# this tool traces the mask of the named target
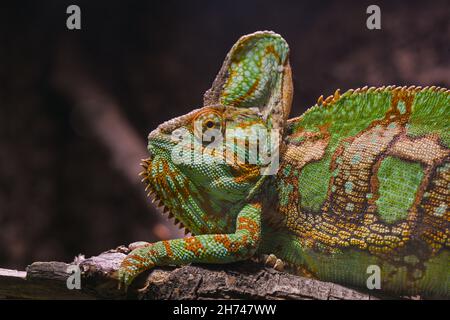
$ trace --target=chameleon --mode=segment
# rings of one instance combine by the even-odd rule
[[[261,31],[241,37],[232,47],[210,89],[204,93],[203,107],[163,123],[148,135],[149,159],[143,159],[141,176],[148,193],[187,234],[184,238],[142,244],[130,252],[121,263],[118,273],[119,282],[126,287],[141,273],[156,266],[202,263],[224,264],[264,256],[275,257],[277,266],[285,265],[294,273],[313,278],[359,288],[367,288],[372,268],[378,269],[380,278],[378,289],[389,294],[449,298],[450,216],[450,90],[438,87],[400,86],[367,87],[335,93],[327,98],[320,97],[316,103],[299,117],[288,119],[292,103],[293,87],[288,44],[281,36],[271,31]],[[248,132],[255,127],[261,128],[279,138],[269,141],[269,134],[261,136],[260,143],[267,144],[279,159],[269,164],[258,157],[250,159]],[[204,139],[209,129],[221,135],[211,137]],[[231,139],[225,139],[228,132],[235,132]],[[181,152],[185,157],[183,162],[176,155]],[[243,157],[237,161],[238,150]],[[215,141],[215,150],[209,147]]]

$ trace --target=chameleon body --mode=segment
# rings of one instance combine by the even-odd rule
[[[266,31],[244,36],[233,46],[211,88],[205,94],[203,107],[162,124],[148,136],[150,158],[143,161],[143,179],[147,189],[172,217],[193,235],[183,238],[147,244],[132,251],[124,260],[119,271],[120,280],[127,286],[141,272],[157,265],[179,265],[193,262],[208,263],[226,263],[272,253],[285,262],[295,272],[327,281],[365,288],[373,265],[380,270],[381,290],[395,294],[449,298],[450,224],[450,93],[448,89],[433,87],[387,87],[350,90],[343,94],[338,91],[327,99],[319,98],[318,102],[300,117],[287,120],[293,96],[288,44],[276,33]],[[236,151],[239,146],[226,143],[223,150],[206,153],[204,161],[174,162],[174,151],[179,142],[172,133],[198,140],[209,128],[225,134],[230,129],[246,129],[256,125],[279,132],[279,167],[275,174],[261,174],[264,165],[261,161],[252,163],[214,162],[228,150]],[[200,148],[182,147],[195,155],[208,149],[202,139]],[[196,129],[194,123],[201,123],[200,130]],[[235,141],[246,139],[238,134]]]

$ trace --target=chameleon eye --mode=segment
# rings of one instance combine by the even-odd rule
[[[214,109],[207,108],[201,111],[197,114],[193,120],[194,131],[198,137],[201,137],[204,132],[211,129],[219,130],[221,131],[223,126],[223,122],[222,115],[219,111]]]
[[[216,113],[211,113],[209,114],[204,116],[203,119],[198,119],[202,121],[202,132],[204,132],[211,129],[221,130],[222,124],[222,119],[219,114],[218,116]]]
[[[214,127],[215,125],[215,124],[212,120],[208,120],[205,122],[205,126],[210,129]]]

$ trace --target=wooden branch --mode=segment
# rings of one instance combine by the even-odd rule
[[[74,262],[69,264],[61,262],[36,262],[30,265],[25,272],[5,269],[0,269],[0,298],[53,299],[190,299],[339,299],[343,300],[352,299],[356,300],[379,299],[374,296],[335,284],[301,277],[267,268],[261,264],[249,261],[223,265],[194,265],[177,268],[156,268],[139,276],[127,292],[118,289],[118,283],[114,276],[122,260],[128,251],[127,247],[121,247],[87,259],[81,256],[76,258]],[[73,275],[70,271],[69,266],[78,266],[81,273],[81,289],[68,289],[67,282],[73,283]]]

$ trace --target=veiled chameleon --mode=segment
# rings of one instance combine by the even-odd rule
[[[300,117],[288,120],[293,92],[288,45],[282,37],[272,32],[258,32],[243,37],[233,46],[211,88],[204,94],[204,107],[164,123],[150,133],[148,147],[150,158],[143,161],[143,176],[147,189],[192,236],[145,245],[132,251],[122,263],[119,275],[122,282],[128,285],[137,274],[156,265],[203,263],[224,263],[246,259],[256,255],[273,253],[293,269],[323,280],[361,287],[366,287],[367,268],[374,264],[381,268],[381,290],[399,294],[419,294],[427,296],[449,296],[450,152],[450,90],[443,88],[399,87],[363,88],[335,94],[319,101]],[[210,142],[205,143],[203,134],[211,129],[226,136],[230,129],[247,129],[255,126],[278,132],[280,136],[279,143],[273,151],[279,153],[279,167],[274,174],[260,174],[267,165],[259,160],[241,163],[232,156],[221,162],[226,152],[237,150],[236,143],[247,138],[237,135],[234,143],[223,143],[223,148],[207,153],[203,161],[174,161],[174,150],[179,143],[173,132],[198,142],[196,148],[188,144],[182,148],[194,155],[204,154]],[[244,161],[250,158],[248,150],[244,152]],[[248,142],[240,145],[244,150]]]

